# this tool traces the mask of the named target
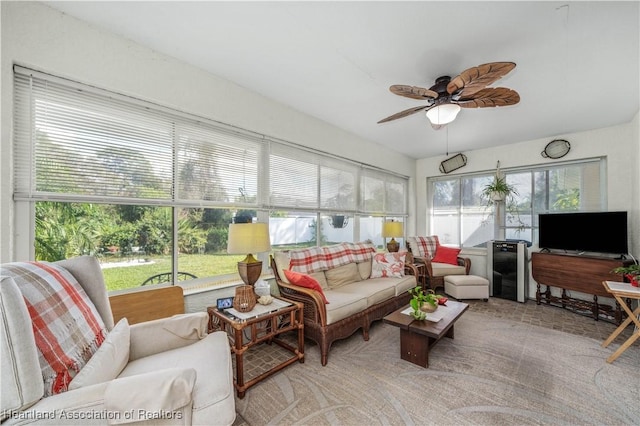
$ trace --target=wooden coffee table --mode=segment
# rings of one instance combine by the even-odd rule
[[[383,318],[384,322],[400,328],[401,339],[400,344],[401,359],[408,361],[423,367],[428,368],[429,349],[443,337],[454,338],[454,324],[468,308],[468,304],[450,300],[445,305],[441,305],[435,313],[426,315],[433,318],[440,317],[439,321],[435,322],[427,320],[419,321],[402,312],[408,309],[408,305],[399,309]]]

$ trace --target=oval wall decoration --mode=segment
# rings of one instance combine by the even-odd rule
[[[562,158],[564,156],[569,152],[570,148],[570,144],[567,140],[561,139],[556,139],[549,142],[541,153],[541,156],[545,158],[556,159]]]

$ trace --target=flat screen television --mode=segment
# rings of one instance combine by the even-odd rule
[[[562,213],[539,214],[539,248],[544,249],[557,249],[569,251],[603,253],[624,255],[628,253],[627,212],[622,210],[615,212],[596,212]]]

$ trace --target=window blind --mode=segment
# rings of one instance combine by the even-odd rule
[[[217,204],[246,205],[255,206],[261,204],[258,182],[262,140],[248,136],[200,125],[178,124],[176,128],[177,138],[177,199],[182,200],[198,200],[213,201]]]
[[[14,198],[18,200],[48,200],[197,207],[213,207],[246,206],[265,209],[362,213],[358,197],[367,193],[369,211],[406,215],[407,178],[323,153],[301,148],[254,133],[90,86],[20,67],[14,66]]]
[[[360,187],[361,195],[361,210],[366,213],[380,213],[403,214],[406,212],[407,197],[407,182],[402,178],[375,170],[364,168],[362,171],[362,175]]]
[[[159,200],[168,200],[172,199],[173,141],[173,129],[164,117],[153,114],[143,108],[43,79],[30,74],[16,73],[14,90],[17,108],[14,125],[15,130],[14,149],[16,162],[15,173],[15,197],[19,199],[61,193],[85,199],[121,198]]]
[[[271,148],[269,157],[270,183],[270,207],[298,208],[340,212],[356,212],[357,201],[356,192],[359,167],[355,164],[275,142],[271,142]]]

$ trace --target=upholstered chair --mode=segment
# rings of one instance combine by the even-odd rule
[[[418,236],[407,238],[407,248],[412,254],[414,261],[425,265],[427,286],[435,291],[439,287],[444,288],[444,277],[454,275],[469,275],[471,264],[471,259],[458,256],[460,250],[441,246],[437,236],[431,236],[423,237]]]
[[[23,274],[10,275],[25,264],[11,263],[0,265],[0,286],[1,418],[3,426],[10,424],[124,424],[128,423],[186,425],[192,424],[211,425],[231,425],[236,417],[230,351],[227,336],[222,332],[207,334],[208,316],[205,312],[179,315],[131,325],[124,318],[115,325],[99,262],[94,257],[83,256],[73,259],[51,263],[57,272],[68,272],[82,288],[82,304],[101,318],[101,343],[79,370],[62,376],[72,379],[54,382],[54,387],[48,385],[42,359],[42,328],[52,326],[38,311],[39,304],[32,303],[24,294],[25,286],[48,295],[46,288],[33,286]],[[74,326],[82,321],[63,324],[75,334]],[[57,341],[63,350],[66,341],[61,338]],[[63,316],[73,309],[67,309],[59,314]]]

